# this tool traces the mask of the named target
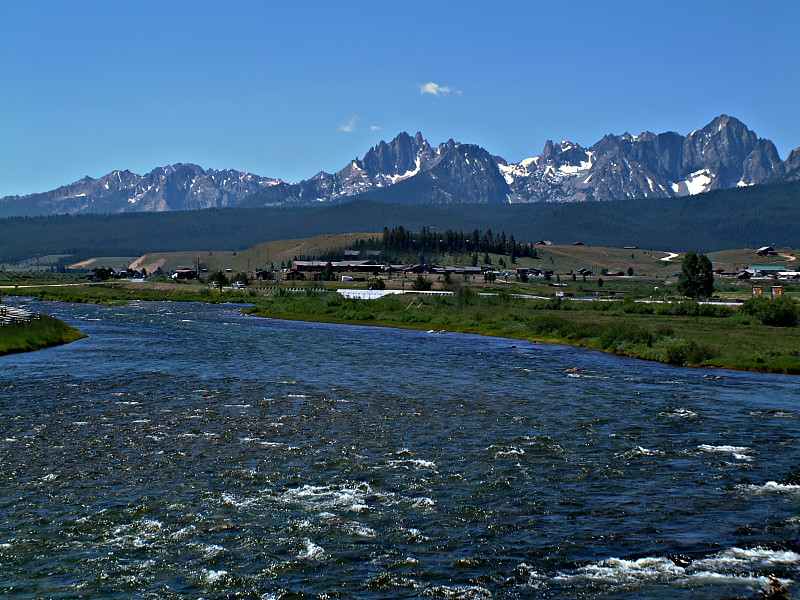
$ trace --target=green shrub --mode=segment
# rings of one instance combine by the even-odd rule
[[[800,318],[796,304],[791,298],[784,296],[772,299],[766,296],[759,296],[747,300],[743,304],[740,310],[745,314],[751,315],[757,318],[765,325],[784,327],[793,327],[797,325]]]
[[[412,283],[412,288],[416,291],[427,291],[431,289],[432,285],[432,281],[425,278],[421,272],[414,280]]]
[[[670,364],[676,365],[693,364],[700,364],[702,361],[712,357],[716,354],[713,349],[706,346],[699,345],[693,340],[688,340],[678,337],[665,337],[656,341],[652,347],[652,353],[646,357]]]
[[[468,305],[474,304],[478,298],[478,293],[474,289],[467,287],[459,287],[454,294],[457,306],[461,308]]]
[[[556,334],[565,329],[567,322],[564,318],[554,315],[538,315],[533,319],[530,322],[529,326],[534,334]]]
[[[734,312],[732,308],[724,305],[704,304],[699,306],[699,315],[706,317],[725,318],[731,316]]]
[[[653,343],[654,337],[650,332],[643,328],[624,323],[619,323],[605,327],[600,336],[601,345],[605,349],[615,348],[621,345],[631,345],[644,344],[649,346]]]
[[[652,304],[641,302],[636,302],[632,296],[626,296],[620,303],[623,312],[627,314],[653,314],[654,310],[654,306]]]

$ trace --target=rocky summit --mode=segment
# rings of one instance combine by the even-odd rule
[[[540,154],[512,164],[480,147],[450,140],[434,147],[419,133],[412,137],[404,131],[389,142],[382,141],[368,150],[362,159],[354,159],[336,173],[319,172],[312,178],[294,184],[233,170],[205,170],[194,164],[179,164],[158,168],[145,175],[117,170],[99,179],[86,178],[46,193],[0,198],[0,216],[191,210],[209,208],[302,205],[340,202],[358,196],[380,201],[420,204],[461,203],[507,203],[607,201],[644,198],[667,198],[699,194],[706,191],[795,180],[800,180],[800,147],[782,161],[772,141],[760,138],[737,119],[723,114],[704,127],[685,136],[675,132],[608,135],[587,149],[570,141],[547,142]]]

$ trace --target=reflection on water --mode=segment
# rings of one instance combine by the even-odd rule
[[[240,316],[233,307],[139,302],[128,307],[45,305],[43,309],[79,327],[91,337],[66,346],[0,359],[0,591],[15,598],[333,598],[673,598],[684,593],[693,598],[757,597],[774,575],[791,587],[800,570],[800,473],[797,466],[800,414],[796,377],[680,369],[569,348],[474,336],[262,320]]]

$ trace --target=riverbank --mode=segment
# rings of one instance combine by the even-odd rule
[[[39,319],[30,322],[10,324],[0,327],[0,356],[13,353],[26,352],[38,350],[48,347],[69,343],[88,336],[71,326],[51,316],[42,314]]]
[[[279,295],[259,298],[244,313],[262,317],[468,333],[574,346],[630,357],[692,367],[715,367],[773,373],[800,374],[800,327],[769,327],[751,315],[726,307],[707,307],[688,302],[653,306],[629,301],[609,303],[558,301],[535,301],[502,295],[486,297],[465,291],[451,296],[388,296],[375,300],[348,299],[336,294]]]
[[[490,296],[480,296],[474,288],[457,288],[454,295],[394,295],[375,300],[350,299],[333,292],[318,293],[309,288],[300,293],[292,293],[281,287],[259,290],[220,292],[199,286],[152,283],[134,286],[114,283],[20,289],[10,293],[34,296],[41,300],[119,304],[132,300],[253,303],[243,312],[261,317],[468,333],[574,346],[663,363],[695,367],[716,367],[750,371],[790,374],[800,374],[800,326],[782,327],[765,325],[763,319],[744,308],[683,302],[656,304],[636,302],[630,297],[617,301],[603,302],[518,298],[502,291]],[[797,310],[788,298],[783,301]]]

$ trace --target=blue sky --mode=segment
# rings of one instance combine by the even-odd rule
[[[353,1],[83,1],[0,0],[0,196],[46,191],[88,175],[97,178],[117,168],[143,174],[158,166],[189,161],[207,168],[231,168],[295,182],[324,170],[333,173],[383,139],[390,140],[400,131],[421,132],[434,145],[449,139],[478,144],[512,162],[540,153],[547,139],[570,140],[589,146],[607,133],[673,130],[685,134],[723,113],[737,117],[758,134],[775,142],[782,158],[800,144],[798,37],[800,1],[619,1],[593,2]]]

